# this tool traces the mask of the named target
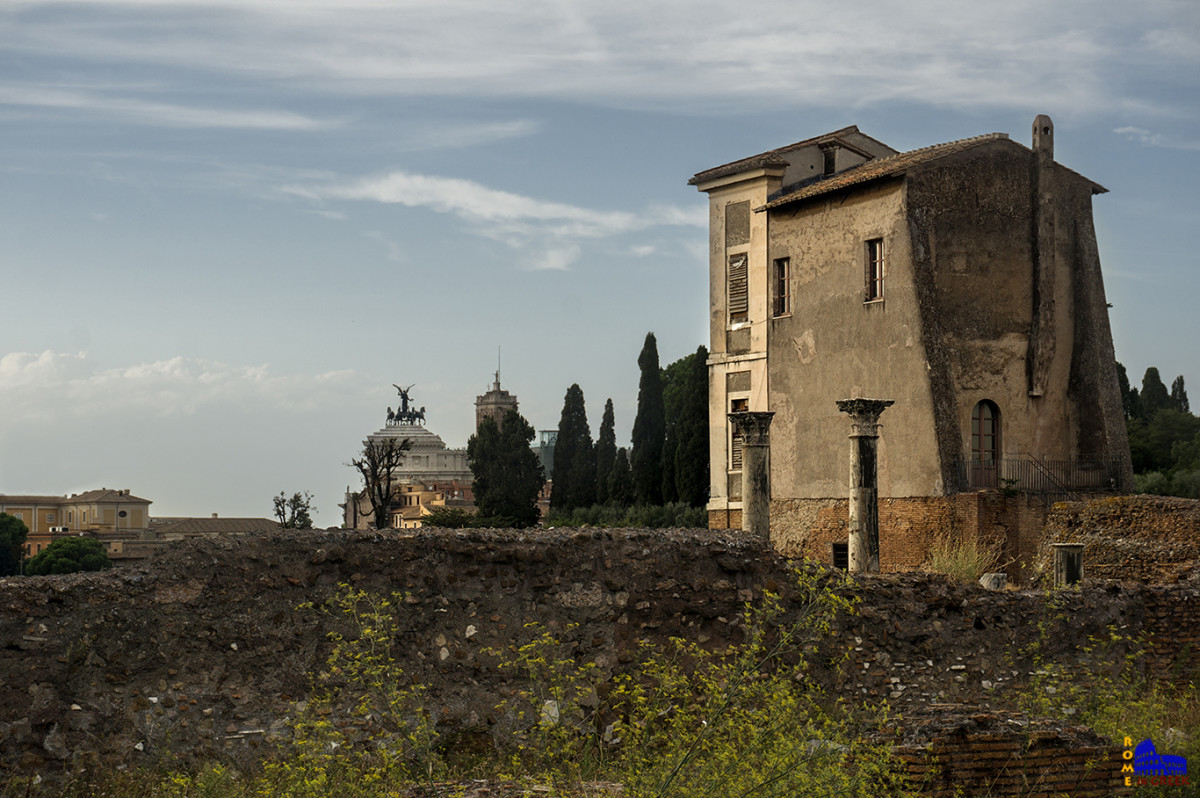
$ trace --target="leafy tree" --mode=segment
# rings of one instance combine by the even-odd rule
[[[615,423],[613,404],[610,397],[606,402],[595,450],[596,454],[596,503],[603,504],[609,500],[609,478],[612,472],[616,456]]]
[[[451,529],[466,528],[474,526],[475,518],[474,514],[462,508],[456,507],[433,507],[429,514],[422,519],[422,526]]]
[[[0,512],[0,576],[11,575],[19,573],[24,551],[24,547],[28,536],[28,528],[22,520],[6,513]]]
[[[1145,416],[1148,420],[1153,418],[1158,411],[1171,407],[1171,398],[1166,386],[1162,383],[1157,367],[1148,367],[1144,375],[1140,397],[1142,407]]]
[[[29,561],[26,566],[26,573],[34,575],[65,574],[86,571],[98,571],[113,567],[102,544],[94,538],[82,536],[63,537],[52,542],[48,547]]]
[[[1180,375],[1175,378],[1172,384],[1170,393],[1171,405],[1174,409],[1184,413],[1190,413],[1190,408],[1188,399],[1184,384],[1184,377]]]
[[[634,490],[631,471],[626,447],[620,447],[617,452],[612,472],[609,479],[609,502],[626,508],[634,502]]]
[[[585,507],[595,503],[596,459],[587,419],[583,393],[578,384],[572,384],[566,393],[555,445],[550,507],[568,511],[578,507]]]
[[[1129,439],[1133,469],[1137,473],[1173,469],[1176,465],[1175,452],[1178,444],[1193,441],[1200,432],[1200,418],[1169,408],[1163,408],[1147,421],[1135,420],[1129,424]],[[1179,451],[1182,455],[1186,450],[1180,447]]]
[[[653,332],[648,332],[638,362],[641,373],[638,398],[638,409],[633,428],[631,465],[636,501],[640,504],[662,504],[662,472],[665,431],[665,415],[663,391],[656,340]]]
[[[300,493],[294,493],[290,498],[282,491],[278,496],[273,497],[274,514],[279,523],[281,528],[302,529],[312,529],[312,522],[311,513],[316,512],[316,508],[312,505],[312,494],[308,492]]]
[[[508,409],[503,418],[502,425],[498,426],[494,418],[484,418],[476,432],[468,441],[468,459],[474,478],[473,486],[479,514],[484,517],[512,519],[511,525],[521,528],[537,524],[540,514],[536,500],[545,480],[542,466],[537,455],[530,446],[535,436],[534,428],[514,409]]]
[[[392,497],[395,472],[403,462],[404,454],[412,446],[409,438],[401,441],[393,438],[371,442],[367,442],[360,457],[353,459],[348,465],[357,470],[363,482],[363,494],[352,497],[358,512],[365,514],[359,502],[362,498],[368,501],[375,529],[384,529],[390,526],[389,513]]]

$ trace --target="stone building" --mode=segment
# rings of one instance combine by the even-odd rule
[[[470,489],[473,479],[466,448],[448,448],[442,438],[426,427],[425,408],[416,409],[409,406],[409,389],[396,386],[403,403],[395,412],[389,406],[384,427],[369,435],[363,447],[393,440],[400,442],[406,440],[411,444],[394,474],[393,507],[388,510],[395,528],[412,528],[420,526],[420,519],[431,506],[460,506],[465,509],[474,509]],[[348,486],[344,502],[338,505],[343,509],[343,527],[351,529],[369,529],[372,511],[361,490],[353,492]],[[421,496],[429,497],[429,504],[421,504]],[[500,392],[512,398],[513,405],[517,400],[506,392]],[[495,389],[499,390],[498,374]]]
[[[25,495],[0,495],[0,511],[21,519],[29,530],[25,550],[26,556],[35,556],[57,538],[85,534],[106,540],[141,536],[149,526],[149,506],[151,501],[131,495],[130,490],[101,488],[67,496]]]
[[[514,394],[500,388],[499,371],[497,370],[494,383],[492,389],[476,399],[475,428],[477,429],[485,418],[492,418],[496,423],[498,427],[502,426],[504,415],[510,410],[516,411],[518,407],[518,401]]]
[[[727,421],[729,411],[773,411],[770,433],[771,536],[781,550],[827,557],[831,542],[844,541],[850,429],[835,402],[861,396],[895,401],[881,419],[878,468],[884,569],[917,565],[925,551],[899,540],[924,538],[951,520],[1011,538],[1022,521],[980,515],[968,494],[990,488],[1042,497],[1126,490],[1133,481],[1091,207],[1103,187],[1054,161],[1052,120],[1043,115],[1034,120],[1032,149],[998,132],[901,153],[851,127],[699,172],[689,182],[710,197],[710,526],[740,525],[741,445]],[[1018,555],[1029,547],[1012,538],[1010,552]]]

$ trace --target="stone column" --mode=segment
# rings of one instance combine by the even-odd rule
[[[877,462],[878,420],[884,409],[894,404],[893,400],[859,399],[837,400],[838,409],[851,415],[851,464],[848,555],[850,572],[880,572],[878,516],[878,471]]]
[[[770,493],[769,484],[769,428],[774,412],[737,412],[728,414],[728,418],[742,437],[743,454],[742,467],[742,529],[747,532],[760,534],[769,538]]]

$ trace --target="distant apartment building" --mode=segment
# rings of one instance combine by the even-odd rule
[[[24,495],[0,495],[0,511],[22,520],[30,530],[26,545],[26,556],[34,556],[42,551],[56,538],[71,535],[89,534],[99,538],[137,537],[146,531],[149,525],[149,506],[151,501],[131,495],[130,491],[102,488],[68,496]]]

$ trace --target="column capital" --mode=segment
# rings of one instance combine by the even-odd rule
[[[894,404],[894,400],[885,400],[861,398],[836,400],[839,411],[847,413],[851,416],[852,429],[851,437],[861,436],[878,437],[878,420],[882,412],[888,407]]]
[[[769,445],[769,430],[771,421],[774,416],[773,412],[746,412],[727,413],[728,417],[735,429],[743,436],[743,446]]]

